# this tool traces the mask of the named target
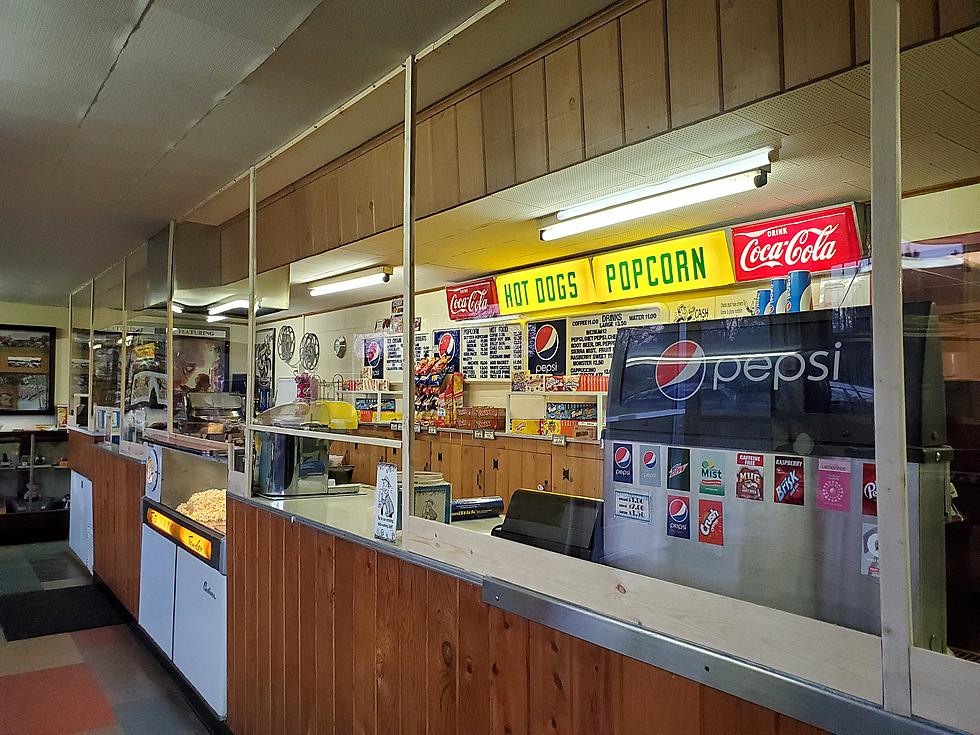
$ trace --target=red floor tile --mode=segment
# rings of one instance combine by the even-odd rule
[[[113,711],[85,663],[27,673],[0,677],[0,730],[18,735],[66,735],[113,726],[116,721]]]

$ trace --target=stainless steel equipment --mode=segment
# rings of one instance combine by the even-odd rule
[[[177,419],[178,426],[181,433],[188,434],[219,441],[240,439],[242,434],[243,410],[243,401],[242,396],[226,393],[191,392],[183,394]]]
[[[329,440],[291,435],[275,432],[255,431],[254,438],[253,492],[265,497],[278,498],[291,496],[332,495],[355,494],[361,489],[358,484],[350,482],[350,476],[353,470],[351,466],[330,467]]]
[[[870,308],[862,308],[621,329],[618,335],[610,379],[604,467],[605,506],[604,563],[623,569],[876,634],[880,633],[876,485],[874,480],[873,381],[870,341]],[[946,636],[944,527],[950,451],[946,445],[943,388],[934,320],[928,305],[906,305],[908,480],[915,640],[921,645],[943,651]]]

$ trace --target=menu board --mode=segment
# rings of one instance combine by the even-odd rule
[[[520,371],[523,367],[523,332],[520,324],[504,324],[487,326],[461,327],[461,369],[465,380],[510,380],[512,371]]]
[[[667,322],[669,317],[668,310],[663,306],[652,306],[644,310],[627,312],[614,312],[569,318],[568,323],[569,341],[570,349],[569,374],[609,374],[617,333],[620,328]]]
[[[385,340],[385,374],[390,380],[393,372],[400,373],[403,369],[402,335],[386,335]],[[415,332],[415,358],[417,362],[425,355],[431,352],[431,341],[429,332]]]

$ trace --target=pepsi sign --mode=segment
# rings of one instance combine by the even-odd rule
[[[528,369],[533,374],[556,375],[564,375],[567,371],[567,320],[563,319],[528,323]]]
[[[661,447],[653,445],[638,445],[637,450],[639,459],[638,470],[638,483],[643,486],[650,487],[661,487]]]
[[[433,344],[434,356],[438,358],[447,358],[447,372],[460,372],[460,329],[448,329],[446,330],[438,330],[433,332]]]
[[[611,439],[641,439],[653,443],[762,452],[798,452],[803,445],[809,454],[872,458],[874,453],[874,393],[870,306],[670,324],[665,323],[626,327],[619,329],[610,372],[607,419]],[[929,304],[904,304],[907,431],[910,457],[922,456],[922,449],[945,444],[945,403],[936,319]],[[665,459],[667,478],[675,463]]]
[[[365,339],[364,346],[363,363],[365,367],[370,369],[371,378],[376,379],[380,379],[384,377],[384,337],[371,335]]]
[[[688,497],[668,495],[667,498],[666,511],[667,525],[666,532],[668,536],[677,538],[690,539],[690,502]]]
[[[633,484],[633,447],[631,444],[619,443],[614,443],[613,448],[613,481],[625,484]]]

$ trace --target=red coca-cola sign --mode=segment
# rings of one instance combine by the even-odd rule
[[[820,272],[860,260],[863,254],[854,211],[851,204],[733,227],[732,232],[736,277],[737,281],[752,281],[788,275],[792,271],[803,270],[813,272]]]
[[[451,320],[462,320],[493,317],[499,315],[499,307],[495,284],[492,277],[455,286],[446,287],[446,293],[449,316]]]

